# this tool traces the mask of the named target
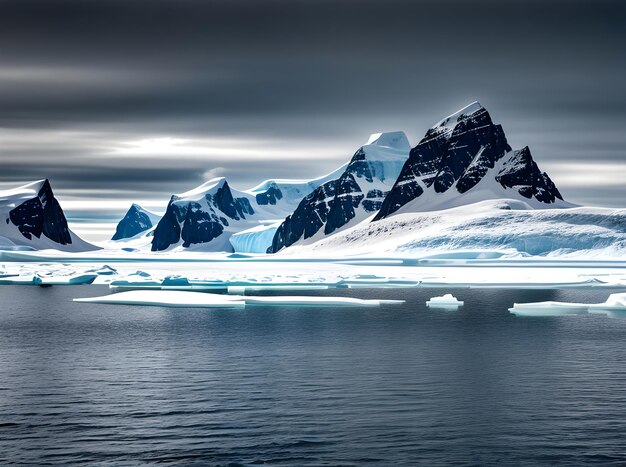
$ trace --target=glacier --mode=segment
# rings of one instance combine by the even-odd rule
[[[266,225],[259,225],[233,234],[229,240],[235,252],[250,253],[266,253],[271,244],[277,230],[281,223],[277,222]]]

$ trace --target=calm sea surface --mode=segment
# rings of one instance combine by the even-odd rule
[[[72,297],[106,294],[106,288],[92,286],[39,288],[0,286],[0,464],[121,465],[176,463],[183,465],[530,465],[626,465],[626,321],[596,316],[555,318],[515,318],[506,310],[515,301],[561,300],[591,302],[604,300],[610,291],[403,290],[345,291],[341,294],[365,298],[402,298],[406,305],[361,309],[267,307],[238,310],[173,309],[72,303]],[[424,303],[429,297],[451,291],[467,305],[458,312],[429,312]]]

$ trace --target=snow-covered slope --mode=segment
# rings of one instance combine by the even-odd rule
[[[264,181],[257,186],[244,192],[254,195],[258,205],[277,205],[289,210],[293,210],[302,199],[324,183],[337,178],[343,173],[347,164],[344,165],[324,176],[308,180],[286,179],[273,179]]]
[[[613,258],[626,256],[626,209],[579,207],[568,209],[535,209],[526,201],[503,199],[482,201],[477,203],[436,211],[399,213],[376,222],[365,221],[354,227],[307,246],[296,246],[285,250],[284,254],[309,254],[317,252],[357,255],[361,254],[422,256],[445,252],[463,257],[464,251],[482,252],[487,255],[492,252],[513,253],[536,256],[550,256],[571,255]]]
[[[389,132],[372,135],[367,143],[358,149],[339,177],[328,181],[321,185],[303,199],[293,213],[286,218],[276,231],[269,252],[276,252],[293,244],[311,243],[316,240],[356,224],[380,209],[383,200],[388,191],[393,185],[408,155],[410,147],[408,140],[403,132]]]
[[[232,234],[270,222],[275,222],[286,215],[294,206],[288,203],[269,204],[258,204],[256,196],[231,188],[225,178],[217,178],[208,181],[199,187],[184,193],[172,196],[165,213],[151,234],[150,247],[152,251],[162,251],[177,247],[198,249],[206,251],[234,251],[229,239]]]
[[[52,248],[67,251],[86,251],[98,249],[93,245],[89,244],[72,232],[69,228],[63,211],[51,188],[49,181],[45,179],[30,183],[14,189],[0,191],[0,249],[18,249],[22,248],[39,249],[47,249]]]
[[[161,218],[160,216],[134,203],[133,203],[125,215],[123,219],[121,219],[116,228],[116,231],[111,240],[122,240],[134,237],[149,230],[156,225]]]
[[[540,171],[527,146],[517,152],[511,150],[501,125],[494,124],[488,112],[477,101],[431,127],[417,146],[413,148],[396,182],[383,202],[380,210],[374,219],[379,220],[398,212],[417,212],[437,210],[473,203],[483,200],[509,198],[523,200],[535,208],[572,207],[569,203],[564,202],[560,193],[548,175]]]

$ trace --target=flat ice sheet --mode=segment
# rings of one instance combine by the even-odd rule
[[[603,314],[608,316],[617,318],[626,317],[626,293],[619,293],[615,294],[611,294],[604,303],[591,304],[549,301],[543,302],[522,303],[522,304],[515,303],[513,307],[508,310],[518,316],[548,317],[555,316],[578,315],[586,314],[590,313],[595,314]]]
[[[104,304],[157,306],[178,307],[225,308],[242,308],[246,305],[239,297],[233,296],[195,292],[175,291],[167,291],[157,290],[153,291],[137,290],[132,290],[103,296],[80,298],[74,298],[75,302],[99,303]]]
[[[264,306],[275,305],[298,306],[366,307],[375,307],[384,304],[401,304],[403,300],[366,300],[343,297],[291,296],[262,296],[226,295],[197,292],[158,290],[132,290],[103,296],[73,299],[77,302],[98,303],[106,304],[180,307],[219,308],[241,308],[245,306]]]

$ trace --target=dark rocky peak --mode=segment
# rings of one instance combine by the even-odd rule
[[[245,214],[253,215],[254,211],[248,199],[243,197],[238,198],[234,198],[231,190],[226,180],[224,180],[214,193],[207,193],[205,196],[208,203],[232,219],[236,220],[245,219]]]
[[[379,209],[382,202],[383,190],[387,191],[395,180],[407,157],[410,146],[404,132],[386,132],[372,135],[366,144],[357,150],[340,176],[321,185],[301,201],[292,215],[288,216],[278,228],[268,252],[276,252],[300,240],[309,239],[321,231],[326,235],[331,234],[351,223],[357,222]],[[365,200],[367,192],[370,197]]]
[[[133,237],[153,227],[156,216],[150,213],[137,204],[133,203],[117,226],[112,240],[119,240]]]
[[[29,240],[33,237],[39,238],[43,235],[53,241],[62,245],[72,244],[72,240],[64,213],[53,193],[49,180],[45,178],[41,183],[36,196],[24,202],[17,206],[9,212],[9,217],[5,222],[10,222],[17,226],[22,235]]]
[[[425,136],[410,152],[409,158],[404,165],[396,182],[383,202],[380,210],[374,220],[378,220],[387,217],[411,201],[421,196],[425,190],[431,190],[436,194],[445,193],[452,189],[459,194],[466,193],[479,183],[511,149],[501,126],[493,122],[488,111],[476,101],[441,121],[427,131]]]
[[[498,173],[496,177],[496,181],[506,188],[516,189],[519,194],[524,197],[529,199],[533,197],[539,201],[545,203],[554,203],[557,199],[563,200],[562,196],[557,188],[546,172],[541,172],[537,164],[533,159],[528,146],[518,151],[514,151],[511,157],[504,163],[502,168]]]

